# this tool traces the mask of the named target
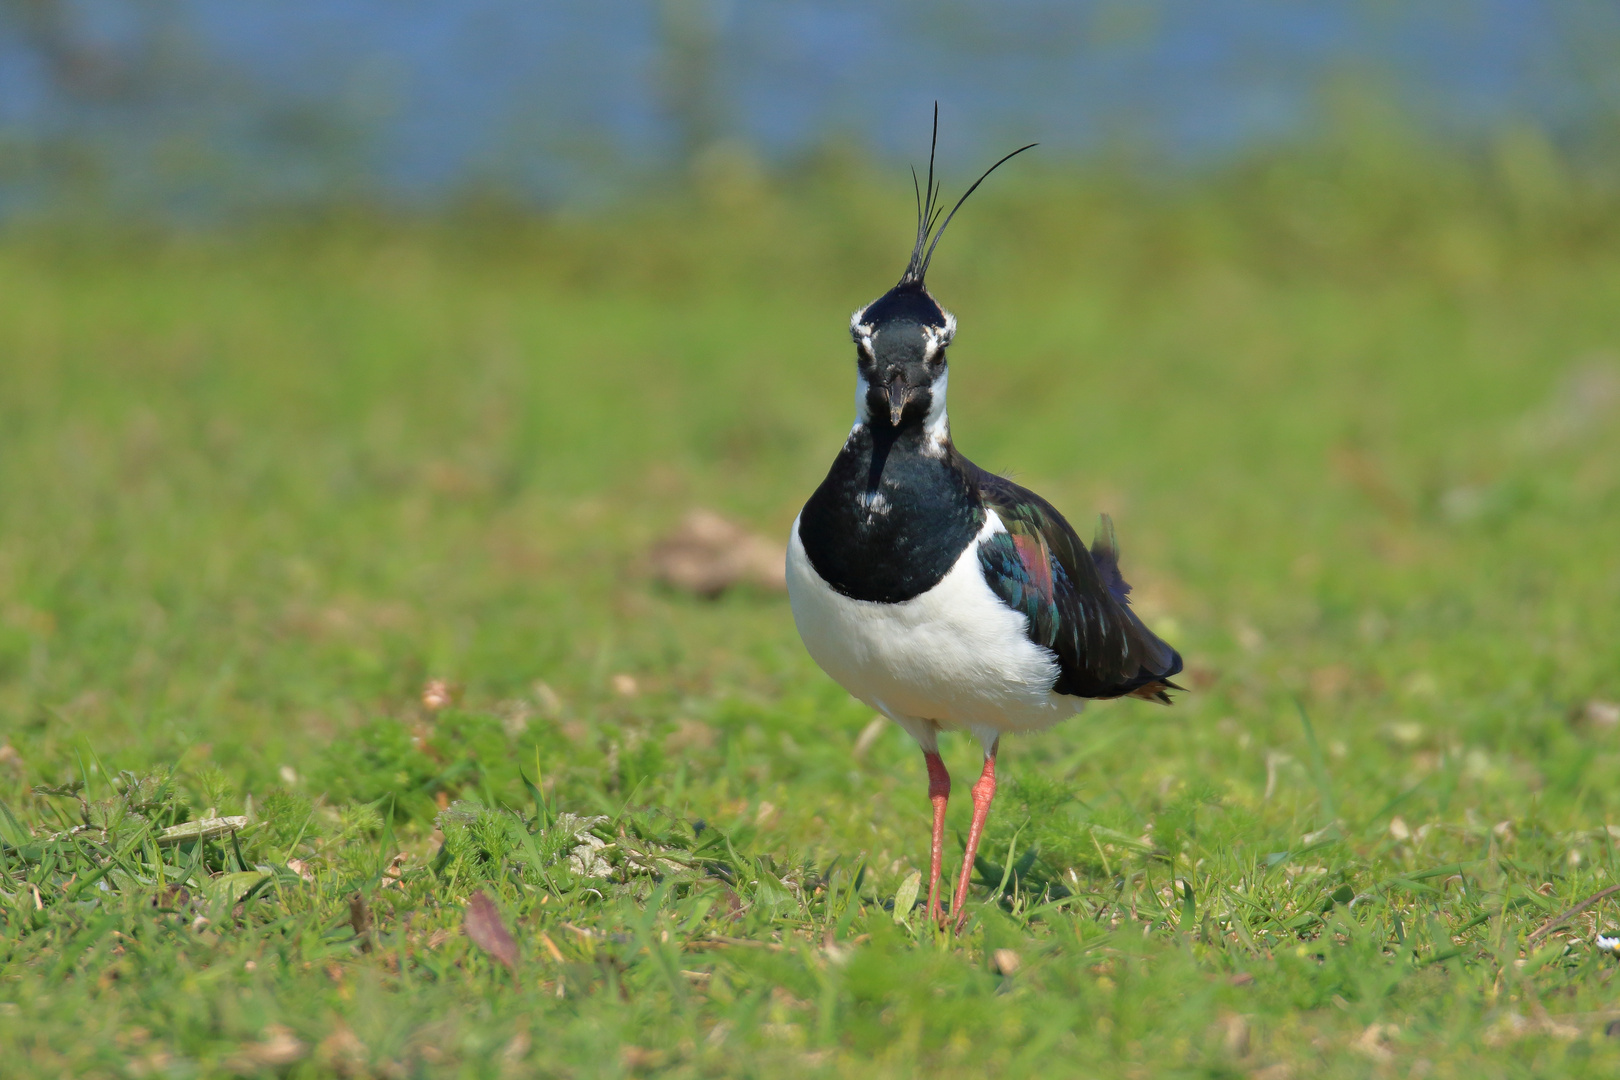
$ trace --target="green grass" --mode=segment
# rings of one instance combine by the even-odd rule
[[[643,553],[691,505],[711,506],[781,537],[848,429],[851,383],[845,319],[899,272],[909,227],[903,189],[827,168],[783,191],[732,184],[621,220],[517,220],[475,209],[433,224],[346,218],[205,236],[14,232],[0,243],[0,1042],[8,1075],[1113,1076],[1611,1075],[1620,1061],[1613,963],[1589,944],[1620,912],[1611,898],[1537,938],[1547,920],[1617,880],[1620,731],[1602,721],[1620,680],[1620,206],[1602,189],[1521,136],[1475,164],[1400,147],[1282,157],[1177,189],[1054,170],[986,192],[942,248],[932,284],[962,324],[953,355],[953,431],[965,453],[1040,489],[1079,523],[1112,512],[1141,611],[1188,656],[1190,692],[1172,708],[1106,703],[1044,735],[1009,742],[968,933],[944,939],[889,910],[911,872],[926,867],[928,808],[921,757],[898,731],[853,754],[871,715],[813,668],[781,597],[744,591],[705,603],[652,584]],[[460,931],[476,890],[493,899],[520,954],[510,969]],[[235,835],[163,841],[173,824],[225,814],[251,818]],[[569,860],[589,816],[608,876]],[[944,748],[962,793],[978,765],[972,744]],[[430,712],[420,699],[427,679],[449,680],[455,704]]]

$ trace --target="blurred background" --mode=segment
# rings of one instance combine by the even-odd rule
[[[1267,785],[1268,746],[1297,736],[1296,697],[1314,707],[1333,747],[1381,774],[1471,761],[1515,784],[1591,789],[1578,725],[1619,723],[1615,536],[1620,536],[1620,9],[1584,0],[974,3],[657,0],[584,4],[136,0],[0,0],[0,729],[21,759],[57,759],[79,740],[153,761],[210,755],[254,783],[374,716],[413,717],[429,679],[466,709],[547,720],[581,775],[662,776],[665,759],[731,755],[740,791],[803,765],[807,725],[840,733],[825,775],[838,778],[866,715],[812,668],[769,581],[690,594],[659,579],[659,543],[697,508],[776,548],[848,430],[848,315],[899,275],[914,226],[909,166],[925,167],[935,101],[946,196],[1013,146],[1041,142],[980,191],[943,244],[929,283],[962,325],[953,354],[952,422],[965,453],[1044,491],[1086,532],[1096,511],[1115,515],[1139,606],[1188,656],[1197,692],[1151,727],[1165,770],[1217,743],[1247,748],[1219,770]]]
[[[424,211],[478,193],[536,208],[588,207],[665,190],[715,170],[791,173],[832,147],[886,169],[918,159],[932,101],[942,103],[944,164],[963,168],[1005,145],[1039,138],[1047,162],[1104,159],[1154,172],[1207,170],[1263,148],[1322,138],[1355,122],[1402,126],[1424,139],[1477,150],[1511,128],[1530,128],[1567,149],[1609,140],[1620,82],[1613,60],[1620,20],[1612,5],[1581,0],[1456,0],[1419,6],[1343,0],[1304,5],[1258,0],[976,4],[761,2],[690,0],[533,5],[494,0],[402,6],[369,0],[271,5],[124,0],[8,0],[0,11],[0,168],[8,216],[57,208],[67,201],[188,215],[358,199]]]

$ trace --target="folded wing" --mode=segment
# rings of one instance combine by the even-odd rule
[[[1007,480],[972,466],[983,502],[997,513],[1007,529],[980,544],[979,557],[988,585],[1005,603],[1027,616],[1029,637],[1056,653],[1061,672],[1054,691],[1086,698],[1108,698],[1131,695],[1169,703],[1167,689],[1181,689],[1168,680],[1183,669],[1181,655],[1145,627],[1128,604],[1130,588],[1121,575],[1111,520],[1103,516],[1093,547],[1089,551],[1059,512],[1041,497]]]

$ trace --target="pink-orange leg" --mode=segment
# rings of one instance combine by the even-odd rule
[[[995,768],[995,757],[999,742],[991,745],[986,752],[982,774],[971,790],[974,808],[964,856],[964,860],[952,907],[956,930],[960,932],[966,920],[966,902],[968,889],[981,836],[996,789]]]
[[[946,918],[940,907],[939,896],[946,811],[951,785],[950,777],[940,756],[936,751],[924,751],[929,779],[929,796],[933,809],[933,821],[928,899],[928,917],[937,925],[943,926]]]

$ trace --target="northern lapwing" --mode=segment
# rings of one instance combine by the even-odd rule
[[[849,326],[856,349],[856,420],[829,472],[793,523],[785,572],[795,623],[811,656],[842,687],[913,735],[924,753],[933,812],[928,908],[931,919],[945,924],[938,891],[950,777],[936,748],[940,731],[968,731],[983,745],[983,772],[972,790],[974,808],[950,915],[960,931],[977,850],[996,787],[995,762],[1003,733],[1040,731],[1081,710],[1086,700],[1130,696],[1166,703],[1183,659],[1145,627],[1130,606],[1110,519],[1104,515],[1089,551],[1060,513],[1042,497],[971,463],[953,444],[946,410],[947,356],[957,322],[924,287],[931,257],[954,213],[991,172],[1027,146],[1001,159],[972,185],[942,221],[931,152],[927,189],[917,189],[917,233],[911,257],[897,285],[853,315]]]

